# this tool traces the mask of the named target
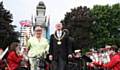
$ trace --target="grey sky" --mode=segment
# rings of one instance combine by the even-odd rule
[[[61,22],[59,21],[63,19],[65,14],[67,13],[65,12],[69,12],[71,8],[77,7],[81,5],[84,6],[86,6],[91,8],[94,7],[92,6],[96,4],[103,5],[107,4],[111,5],[116,3],[120,3],[120,0],[41,0],[45,3],[46,7],[46,16],[50,16],[50,18],[51,28],[54,28],[54,24],[59,22]],[[35,16],[36,8],[36,7],[40,0],[0,0],[1,1],[3,1],[4,6],[7,10],[11,10],[10,11],[13,15],[13,24],[18,26],[17,30],[18,29],[19,31],[20,24],[18,23],[22,20],[31,20],[31,17],[32,15]],[[52,32],[51,33],[55,30],[54,29],[50,31]]]

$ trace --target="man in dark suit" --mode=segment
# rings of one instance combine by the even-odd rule
[[[69,44],[69,37],[65,31],[61,29],[63,28],[63,27],[61,23],[57,23],[59,24],[56,24],[56,29],[55,33],[51,35],[50,42],[50,50],[49,48],[50,57],[53,57],[53,61],[55,62],[54,65],[54,70],[65,70],[65,66],[67,62],[68,57],[72,57],[71,52],[72,54],[72,49]]]

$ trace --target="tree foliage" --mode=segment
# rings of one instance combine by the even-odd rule
[[[63,23],[64,28],[67,28],[70,32],[70,36],[74,38],[75,43],[74,47],[79,48],[86,48],[92,46],[90,45],[91,43],[91,38],[89,37],[91,37],[90,33],[91,35],[90,27],[92,23],[93,19],[93,16],[91,16],[90,11],[90,9],[85,6],[83,7],[81,6],[73,9],[71,9],[71,12],[67,12],[65,15],[65,16],[64,20],[60,21]]]
[[[11,11],[9,11],[5,9],[4,10],[3,3],[4,2],[0,2],[0,48],[6,49],[4,48],[8,47],[6,46],[10,44],[9,43],[15,39],[17,39],[18,35],[18,32],[15,32],[14,29],[16,26],[12,25],[11,22],[13,21],[12,18],[12,14],[9,12]]]
[[[115,4],[111,6],[107,5],[103,6],[99,5],[95,5],[91,10],[92,16],[93,14],[96,18],[96,19],[91,27],[92,29],[93,41],[92,45],[95,47],[99,47],[97,48],[104,46],[106,44],[115,44],[120,46],[120,4]]]
[[[78,48],[87,48],[92,47],[97,48],[104,47],[105,44],[115,44],[119,46],[120,46],[120,4],[115,4],[111,6],[109,5],[96,5],[91,9],[90,9],[86,7],[82,7],[82,6],[72,9],[71,8],[71,12],[67,12],[65,15],[65,16],[64,20],[60,21],[63,23],[64,28],[65,28],[69,29],[70,33],[70,36],[74,38],[75,42],[75,45],[74,46]]]

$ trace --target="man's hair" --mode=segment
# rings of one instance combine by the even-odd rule
[[[34,26],[33,27],[33,31],[34,31],[36,27],[40,27],[43,28],[43,26],[41,25],[36,25]]]
[[[111,49],[112,47],[114,51],[117,52],[118,52],[118,46],[116,45],[112,45]]]

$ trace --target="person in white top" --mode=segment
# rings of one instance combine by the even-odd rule
[[[47,55],[49,48],[49,44],[46,38],[43,37],[42,34],[43,29],[41,25],[36,25],[36,27],[35,25],[33,29],[34,31],[34,36],[29,39],[27,45],[27,46],[29,50],[28,51],[28,55],[31,67],[31,70],[38,70],[37,67],[38,69],[37,65],[36,67],[37,61],[35,57],[43,57]]]

